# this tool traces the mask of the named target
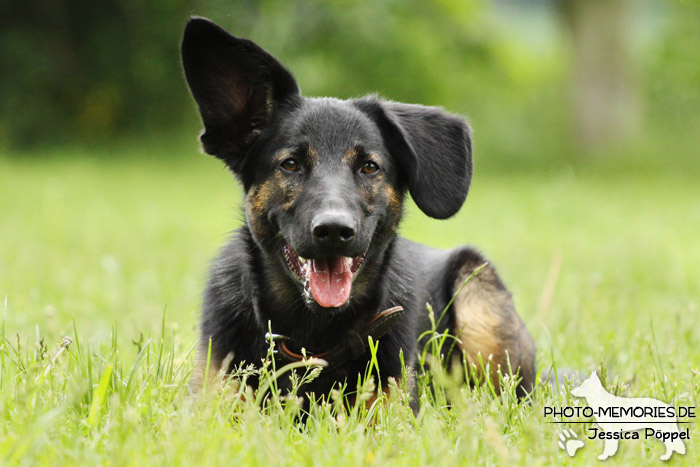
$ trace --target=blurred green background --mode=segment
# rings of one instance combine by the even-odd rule
[[[284,463],[369,464],[386,465],[406,463],[456,464],[475,459],[494,465],[547,465],[576,463],[557,450],[557,431],[540,416],[543,406],[573,405],[571,397],[544,386],[533,403],[515,407],[509,398],[492,399],[479,391],[458,396],[450,410],[429,407],[414,434],[415,419],[385,418],[378,424],[340,426],[335,415],[308,432],[247,411],[241,419],[217,403],[192,417],[186,387],[209,262],[242,220],[241,190],[219,160],[200,154],[197,137],[202,126],[180,69],[179,44],[187,18],[194,14],[211,18],[235,34],[255,40],[289,67],[306,95],[349,97],[375,92],[390,99],[440,106],[467,116],[474,130],[476,171],[468,199],[459,214],[445,222],[427,218],[409,201],[400,234],[442,249],[466,243],[478,246],[498,269],[537,345],[539,368],[598,369],[611,389],[683,405],[700,406],[700,72],[700,0],[342,0],[234,1],[212,0],[0,0],[0,420],[0,462],[4,465],[88,465],[275,464]],[[621,466],[661,455],[660,443],[621,443]],[[98,379],[114,361],[113,384],[101,420]],[[162,355],[183,369],[173,381],[160,373]],[[698,466],[697,439],[680,462]],[[590,464],[599,447],[589,447],[577,456],[581,464]],[[63,335],[76,344],[58,360]],[[138,351],[151,342],[144,361]]]
[[[294,71],[305,95],[359,96],[373,91],[391,99],[437,105],[468,115],[476,131],[479,163],[500,169],[575,164],[582,158],[623,159],[630,165],[651,165],[662,170],[697,169],[700,116],[700,5],[696,0],[527,0],[385,0],[362,2],[348,0],[262,1],[182,0],[105,0],[98,2],[63,0],[5,0],[0,8],[0,146],[5,154],[16,155],[59,145],[84,146],[93,149],[127,138],[155,141],[193,133],[197,120],[181,74],[177,43],[190,13],[210,17],[238,35],[253,38]]]
[[[443,248],[473,242],[493,260],[514,292],[517,305],[546,359],[550,352],[578,368],[603,354],[623,360],[654,324],[660,341],[680,345],[674,361],[685,362],[699,335],[690,331],[679,341],[677,330],[697,314],[700,291],[700,192],[697,181],[700,170],[700,7],[699,1],[593,0],[580,1],[430,0],[331,1],[105,0],[98,2],[63,0],[4,0],[0,15],[0,301],[7,296],[7,330],[33,337],[35,323],[54,340],[72,332],[72,322],[99,341],[106,341],[114,324],[126,340],[159,329],[162,315],[184,345],[194,343],[200,296],[210,259],[241,220],[239,188],[218,160],[199,154],[197,138],[201,125],[180,68],[179,43],[188,15],[207,16],[239,36],[251,37],[287,65],[296,76],[305,95],[349,97],[375,92],[390,99],[440,106],[467,116],[474,130],[476,174],[469,199],[458,216],[447,222],[432,221],[410,206],[401,232],[410,238]],[[617,331],[593,326],[616,318],[626,339],[610,339]]]

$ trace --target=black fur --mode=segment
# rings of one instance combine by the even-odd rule
[[[195,17],[188,22],[181,47],[186,78],[201,113],[205,129],[201,137],[205,152],[221,158],[241,181],[246,193],[246,224],[240,228],[214,264],[204,298],[201,326],[200,355],[205,353],[211,338],[213,367],[217,369],[228,354],[233,354],[232,367],[244,362],[257,364],[265,357],[268,345],[264,338],[269,322],[273,332],[287,336],[313,354],[334,347],[348,329],[360,327],[381,311],[397,305],[405,309],[400,319],[380,341],[378,357],[382,379],[401,377],[400,351],[410,369],[415,369],[419,335],[429,326],[426,302],[439,312],[447,305],[466,266],[484,260],[477,253],[464,248],[449,252],[432,249],[398,237],[396,231],[401,217],[403,197],[408,190],[422,212],[440,220],[455,215],[466,198],[472,175],[471,135],[465,121],[438,108],[385,101],[373,96],[351,100],[302,97],[293,76],[275,59],[249,40],[236,38],[208,20]],[[321,306],[317,300],[304,295],[305,287],[286,264],[285,245],[304,258],[365,257],[356,274],[348,301],[337,307]],[[363,357],[327,368],[303,390],[326,394],[334,384],[347,383],[351,389],[368,364],[368,352]],[[502,311],[515,324],[511,327],[531,339],[513,310]],[[457,333],[454,305],[440,326]],[[530,374],[534,368],[534,353],[526,348],[522,373]],[[510,298],[494,272],[492,281]],[[522,387],[530,387],[532,380],[525,380]],[[368,161],[379,167],[375,173]]]

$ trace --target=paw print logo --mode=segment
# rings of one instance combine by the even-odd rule
[[[558,446],[563,450],[572,458],[579,449],[584,446],[584,441],[579,440],[575,432],[570,429],[565,429],[559,433],[559,439]]]

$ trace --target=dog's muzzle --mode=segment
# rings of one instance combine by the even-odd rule
[[[335,308],[343,306],[350,298],[353,280],[364,262],[365,254],[354,257],[332,256],[310,259],[303,258],[297,254],[291,246],[287,244],[284,248],[284,255],[286,263],[297,280],[303,284],[305,293],[309,299],[313,298],[319,305],[325,308]]]

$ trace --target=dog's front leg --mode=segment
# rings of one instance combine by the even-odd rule
[[[615,439],[606,439],[605,441],[604,450],[602,454],[598,456],[598,460],[604,460],[613,455],[617,452],[619,440]]]

